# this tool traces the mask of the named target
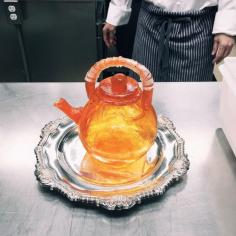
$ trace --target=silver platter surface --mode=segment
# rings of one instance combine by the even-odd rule
[[[78,201],[84,204],[94,205],[109,210],[117,210],[128,209],[141,202],[146,198],[155,197],[163,194],[171,183],[179,180],[179,178],[186,174],[190,164],[184,149],[184,140],[178,135],[172,122],[166,117],[160,115],[158,119],[159,123],[157,138],[152,148],[156,153],[156,158],[160,158],[156,162],[156,168],[151,172],[138,181],[121,185],[109,186],[100,185],[87,181],[79,175],[80,166],[84,157],[86,152],[77,134],[77,128],[75,123],[66,117],[52,121],[43,127],[40,137],[40,141],[35,150],[37,160],[35,174],[38,180],[43,186],[48,187],[52,190],[58,190],[71,201]],[[147,162],[156,161],[151,158],[153,155],[147,156]]]

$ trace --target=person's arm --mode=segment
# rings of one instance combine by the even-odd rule
[[[235,42],[235,38],[234,37],[236,34],[236,0],[219,0],[218,3],[218,10],[216,14],[215,19],[213,30],[213,34],[215,34],[213,48],[212,55],[214,55],[214,58],[213,63],[218,63],[221,61],[230,54],[231,51]]]
[[[128,23],[131,13],[131,8],[132,0],[111,0],[110,4],[109,5],[108,12],[105,25],[103,29],[103,37],[105,42],[108,47],[113,47],[116,43],[116,35],[115,37],[116,30],[116,26],[118,26],[123,25]]]

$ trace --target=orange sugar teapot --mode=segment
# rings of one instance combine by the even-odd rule
[[[133,60],[120,57],[114,57],[101,60],[91,67],[85,78],[86,84],[86,89],[89,100],[84,107],[75,108],[68,104],[66,100],[61,99],[54,105],[61,110],[77,124],[80,139],[87,152],[81,172],[87,172],[86,176],[93,178],[95,182],[100,178],[100,183],[108,183],[119,184],[135,180],[143,176],[153,165],[147,163],[146,155],[154,143],[156,138],[158,125],[155,111],[152,105],[153,86],[154,82],[151,74],[147,68]],[[121,67],[121,66],[129,68],[138,74],[142,82],[142,90],[136,80],[123,74],[117,74],[101,81],[97,87],[95,87],[97,79],[102,71],[110,67]]]

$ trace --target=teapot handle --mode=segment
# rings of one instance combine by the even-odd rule
[[[134,60],[121,57],[111,57],[113,58],[109,58],[103,59],[94,64],[91,68],[87,73],[85,78],[86,84],[86,89],[88,96],[90,100],[94,100],[95,98],[95,84],[100,74],[103,70],[108,68],[111,67],[126,67],[132,70],[138,74],[139,75],[142,82],[143,91],[142,96],[142,103],[145,109],[151,106],[152,100],[153,89],[154,81],[150,71],[143,65],[142,65],[135,61]]]

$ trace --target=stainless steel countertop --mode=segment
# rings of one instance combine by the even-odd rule
[[[46,123],[64,115],[51,106],[61,96],[67,98],[73,105],[83,105],[87,100],[83,83],[70,83],[0,84],[0,221],[0,235],[89,235],[123,235],[134,235],[138,236],[153,235],[175,235],[184,236],[197,235],[201,236],[208,235],[219,235],[236,236],[236,160],[223,134],[218,117],[218,109],[220,93],[220,84],[212,82],[204,83],[160,83],[156,85],[153,103],[159,114],[167,115],[174,123],[178,132],[186,141],[186,148],[191,164],[189,173],[179,182],[170,187],[163,196],[154,201],[149,201],[128,211],[113,213],[98,209],[82,207],[71,203],[61,195],[42,188],[38,183],[34,175],[35,156],[33,150],[38,142],[41,129]]]

